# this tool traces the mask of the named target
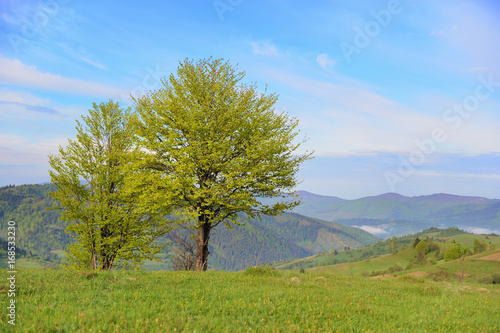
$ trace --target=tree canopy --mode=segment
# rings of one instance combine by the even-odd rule
[[[94,104],[88,115],[82,117],[83,123],[77,120],[77,140],[70,140],[65,148],[59,146],[59,155],[49,155],[49,162],[52,169],[50,173],[52,183],[58,188],[50,195],[60,203],[56,208],[62,208],[61,220],[71,221],[66,230],[75,238],[76,242],[69,245],[67,253],[69,267],[91,269],[109,270],[114,267],[139,267],[144,259],[153,259],[155,254],[161,250],[160,246],[153,243],[155,239],[167,231],[168,225],[159,211],[143,209],[138,203],[138,195],[125,191],[126,167],[130,162],[131,155],[135,149],[132,137],[135,125],[134,117],[130,110],[121,108],[117,102],[109,101],[108,103]]]
[[[276,215],[299,204],[293,196],[293,190],[298,183],[297,174],[300,164],[311,157],[311,152],[299,153],[299,148],[305,140],[298,141],[297,119],[275,110],[277,95],[259,91],[256,85],[242,83],[245,74],[236,70],[227,62],[210,58],[196,62],[187,60],[180,62],[176,75],[172,74],[163,80],[163,88],[148,93],[135,101],[138,123],[135,133],[140,152],[136,156],[136,162],[130,173],[134,177],[133,188],[139,189],[143,198],[152,198],[156,205],[171,207],[178,215],[191,218],[197,235],[196,270],[207,270],[209,231],[223,222],[229,227],[236,222],[237,213],[244,212],[249,218],[263,214]],[[282,198],[272,204],[263,204],[259,198]]]

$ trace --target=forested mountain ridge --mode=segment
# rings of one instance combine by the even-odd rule
[[[268,262],[292,258],[302,258],[314,254],[331,250],[341,250],[347,247],[352,248],[358,248],[376,243],[379,239],[371,234],[360,229],[341,225],[336,223],[327,222],[293,213],[285,213],[278,216],[262,216],[262,220],[256,219],[251,219],[242,226],[235,226],[233,230],[228,230],[224,225],[215,230],[211,240],[211,261],[214,267],[227,270],[238,269],[243,269],[248,266],[262,264]],[[245,217],[241,217],[241,221],[245,221]]]
[[[243,269],[248,266],[285,259],[302,258],[320,252],[347,247],[356,248],[375,243],[378,239],[374,236],[362,230],[303,216],[295,213],[286,213],[279,216],[262,216],[262,220],[256,219],[248,220],[243,226],[235,226],[233,230],[228,230],[223,224],[215,229],[211,237],[209,266],[216,269],[233,270]],[[45,259],[54,259],[55,255],[53,251],[64,249],[73,239],[64,230],[68,222],[59,220],[60,210],[47,209],[58,204],[47,193],[56,189],[52,184],[40,185],[7,186],[0,188],[0,238],[5,238],[8,220],[16,221],[16,241],[18,246]],[[240,216],[241,221],[246,221],[246,217]]]
[[[16,222],[16,247],[22,248],[29,253],[36,254],[47,259],[55,257],[50,251],[60,249],[71,241],[71,237],[64,230],[67,224],[65,221],[58,220],[61,211],[55,210],[50,210],[47,208],[57,205],[57,202],[50,197],[48,193],[54,190],[54,186],[50,184],[44,185],[32,185],[8,186],[0,188],[0,238],[5,239],[8,221],[12,220]]]
[[[433,226],[442,228],[453,227],[474,231],[481,228],[483,233],[500,232],[500,199],[489,199],[481,197],[461,196],[440,193],[431,195],[408,197],[394,193],[390,193],[351,200],[346,200],[335,197],[321,196],[304,191],[297,191],[302,200],[302,204],[294,209],[294,212],[328,221],[334,221],[342,224],[359,227],[368,226],[366,230],[376,233],[382,237],[389,237],[393,235],[402,235],[420,231]]]

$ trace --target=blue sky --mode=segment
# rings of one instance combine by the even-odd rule
[[[301,183],[298,189],[350,199],[390,192],[411,196],[444,193],[500,198],[500,5],[495,1],[444,0],[440,1],[259,1],[237,0],[198,1],[85,1],[63,0],[21,1],[5,0],[0,6],[0,185],[49,182],[47,156],[75,136],[75,119],[86,113],[93,103],[112,99],[131,106],[130,96],[160,88],[160,78],[176,70],[179,60],[212,57],[226,59],[248,74],[245,79],[280,95],[277,108],[299,119],[301,130],[310,138],[303,148],[315,151],[315,158],[305,163],[300,172]]]

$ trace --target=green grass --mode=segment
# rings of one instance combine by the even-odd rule
[[[19,269],[17,276],[17,309],[16,332],[210,332],[388,332],[392,331],[413,332],[500,332],[500,286],[452,282],[435,282],[413,277],[402,277],[389,280],[334,275],[302,274],[264,269],[252,269],[245,272],[145,272],[115,271],[93,274],[53,270]],[[4,310],[7,300],[6,283],[0,282],[1,305]],[[3,314],[0,327],[2,331],[10,331]],[[5,282],[5,270],[0,280]]]
[[[354,249],[347,251],[341,251],[336,255],[329,253],[321,253],[310,257],[287,261],[283,263],[278,262],[274,264],[277,269],[287,270],[304,268],[317,272],[324,272],[342,274],[360,274],[363,272],[382,271],[396,264],[406,267],[411,258],[415,256],[415,252],[413,248],[409,247],[417,236],[422,240],[429,238],[433,238],[435,242],[440,248],[443,255],[447,248],[456,245],[452,241],[465,245],[473,250],[473,243],[475,238],[481,241],[485,240],[489,249],[492,245],[498,250],[500,246],[500,236],[469,234],[457,229],[455,230],[451,229],[433,231],[429,229],[413,235],[396,238],[396,248],[398,251],[395,255],[390,255],[390,248],[388,240],[381,241],[375,245],[358,249]],[[432,259],[436,253],[430,253],[427,258]],[[454,234],[451,236],[438,236],[442,233],[447,234]],[[405,245],[406,249],[402,251],[400,249],[401,245]]]
[[[57,268],[61,267],[60,266],[60,265],[38,259],[28,258],[19,258],[21,259],[16,259],[16,266],[18,267],[36,269]],[[8,265],[6,259],[2,259],[1,261],[0,259],[0,269],[6,269]]]

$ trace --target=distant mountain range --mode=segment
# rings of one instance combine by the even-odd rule
[[[479,197],[458,196],[443,193],[423,196],[408,197],[393,193],[389,193],[352,200],[345,200],[337,197],[316,195],[305,191],[296,191],[303,202],[292,211],[300,214],[328,221],[333,221],[346,225],[358,227],[384,238],[394,235],[402,235],[421,231],[431,226],[440,227],[456,227],[477,233],[500,233],[500,199],[490,199]]]
[[[297,191],[303,203],[291,212],[274,217],[264,215],[261,220],[253,218],[241,226],[235,226],[234,230],[228,230],[223,224],[211,234],[209,264],[216,269],[235,270],[267,262],[306,257],[316,253],[347,248],[357,248],[374,244],[380,238],[410,234],[432,227],[456,227],[477,233],[500,233],[500,199],[489,199],[478,197],[468,197],[445,194],[436,194],[427,196],[407,197],[392,193],[352,200],[346,200],[336,197],[316,195],[305,191]],[[5,239],[8,220],[15,220],[17,224],[16,239],[19,247],[29,253],[36,253],[49,259],[55,256],[54,251],[63,249],[72,239],[64,230],[68,222],[58,220],[60,211],[46,209],[56,203],[47,193],[55,189],[51,184],[37,185],[7,186],[0,188],[0,238]]]

